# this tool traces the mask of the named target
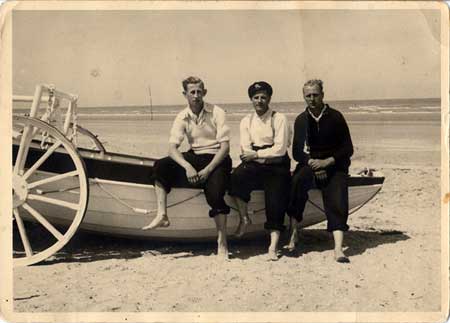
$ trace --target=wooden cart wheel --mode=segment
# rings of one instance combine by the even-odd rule
[[[87,208],[89,189],[85,166],[76,149],[73,145],[58,129],[38,119],[20,116],[13,116],[13,216],[16,222],[18,234],[23,250],[14,252],[14,266],[24,266],[36,263],[45,259],[54,254],[66,244],[74,234],[82,221]],[[32,234],[38,226],[44,234]],[[26,224],[24,220],[29,220]]]

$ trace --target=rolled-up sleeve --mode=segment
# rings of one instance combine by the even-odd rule
[[[217,129],[216,139],[218,143],[230,141],[230,129],[228,125],[226,123],[226,115],[225,111],[215,106],[214,110],[214,114],[215,122]]]
[[[262,158],[279,157],[285,155],[287,151],[288,145],[290,138],[290,133],[289,128],[288,121],[285,115],[277,113],[274,119],[274,143],[272,147],[264,149],[257,150],[257,157]]]
[[[170,133],[169,143],[179,145],[181,144],[183,140],[185,135],[185,131],[186,123],[182,116],[179,113],[175,119],[172,126]]]

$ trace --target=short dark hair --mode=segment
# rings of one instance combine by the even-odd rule
[[[200,78],[194,76],[190,76],[188,77],[182,81],[182,85],[184,90],[186,91],[187,89],[188,84],[200,84],[203,89],[205,88],[204,83]]]
[[[310,79],[312,80],[308,80],[304,85],[303,88],[308,87],[314,86],[318,86],[323,94],[323,81],[319,79]]]

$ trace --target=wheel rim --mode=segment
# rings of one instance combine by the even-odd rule
[[[18,236],[14,237],[17,245],[21,243],[23,251],[14,252],[14,266],[24,266],[36,263],[49,257],[61,249],[74,235],[83,219],[87,208],[89,189],[85,166],[75,147],[59,130],[40,120],[21,116],[13,116],[13,132],[16,136],[13,140],[13,150],[17,152],[13,158],[13,216],[16,222]],[[36,225],[40,227],[47,236],[33,236],[32,230]],[[35,223],[33,228],[31,222]],[[28,220],[26,224],[24,220]]]

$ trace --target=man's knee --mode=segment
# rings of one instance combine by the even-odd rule
[[[292,183],[298,184],[300,183],[307,184],[312,183],[314,177],[314,173],[310,166],[304,166],[295,172],[292,178]]]
[[[174,166],[174,162],[175,163],[170,157],[165,157],[156,161],[155,162],[153,168],[154,173],[159,175],[162,174],[166,173],[166,172],[171,170]]]
[[[245,167],[244,168],[242,164],[232,172],[230,178],[230,186],[229,193],[231,196],[235,196],[240,198],[245,201],[248,202],[250,198],[251,187],[250,183],[251,179],[248,176],[248,172]]]

